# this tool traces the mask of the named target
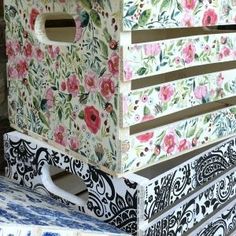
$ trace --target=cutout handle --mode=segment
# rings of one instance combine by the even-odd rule
[[[49,166],[46,162],[45,164],[42,168],[42,172],[41,179],[44,186],[49,192],[53,194],[69,201],[79,206],[83,206],[82,207],[86,206],[86,201],[83,199],[70,193],[69,193],[55,185],[52,180],[50,173]]]
[[[35,24],[35,34],[39,41],[45,44],[56,45],[67,45],[75,42],[77,29],[76,28],[76,23],[74,19],[70,14],[62,13],[44,13],[36,17],[37,18]]]

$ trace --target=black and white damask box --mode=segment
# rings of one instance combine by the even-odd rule
[[[88,214],[96,217],[115,226],[124,230],[129,233],[141,235],[157,235],[160,225],[163,232],[175,230],[181,233],[183,229],[176,228],[176,224],[184,225],[188,220],[187,229],[191,229],[196,222],[197,214],[201,214],[202,218],[207,214],[203,212],[208,203],[201,204],[203,200],[207,202],[212,196],[212,200],[209,206],[211,211],[215,210],[218,206],[222,205],[234,197],[235,191],[235,184],[232,170],[235,166],[236,160],[236,138],[234,137],[208,149],[204,149],[182,156],[181,161],[176,161],[164,162],[157,165],[133,174],[129,174],[124,178],[113,177],[77,159],[67,155],[45,143],[25,135],[18,132],[12,132],[5,135],[5,158],[8,164],[6,175],[10,178],[15,180],[19,183],[29,187],[35,190],[49,194],[68,204],[74,204],[77,209]],[[87,194],[85,199],[80,196],[74,196],[57,187],[52,180],[50,172],[50,166],[58,167],[80,177],[84,183],[86,187]],[[193,216],[190,223],[188,214]],[[206,184],[213,180],[210,187]],[[190,201],[181,201],[184,197]],[[167,208],[172,207],[172,212]],[[182,235],[178,233],[176,235]]]

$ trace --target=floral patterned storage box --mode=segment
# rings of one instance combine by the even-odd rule
[[[108,236],[117,235],[126,235],[125,233],[111,226],[86,215],[79,213],[72,208],[58,202],[46,196],[34,192],[28,188],[19,185],[3,177],[0,177],[0,232],[0,236],[80,236],[96,236],[103,235]]]
[[[169,121],[162,125],[158,122],[160,117],[179,112],[198,105],[209,104],[223,99],[232,98],[236,93],[235,70],[226,70],[219,72],[207,73],[158,84],[158,76],[165,73],[198,66],[205,66],[210,63],[234,62],[236,54],[236,33],[209,34],[205,34],[161,40],[155,39],[158,29],[192,27],[235,24],[236,8],[235,1],[228,0],[224,1],[213,0],[193,1],[177,0],[171,1],[131,0],[101,0],[97,1],[87,0],[38,0],[5,0],[6,44],[8,60],[9,102],[10,123],[13,127],[34,136],[38,136],[67,153],[98,166],[109,174],[116,175],[132,172],[233,135],[236,128],[236,106],[226,108],[222,105],[193,115],[186,120],[186,116]],[[145,42],[133,41],[138,30],[146,30],[143,34]],[[133,89],[140,80],[143,85],[138,89]],[[149,82],[155,80],[155,85],[149,86]]]
[[[188,197],[199,189],[207,185],[221,175],[235,168],[236,160],[236,137],[229,139],[206,151],[200,151],[182,156],[182,161],[175,163],[164,162],[135,174],[130,174],[123,178],[113,177],[71,156],[64,155],[61,151],[35,139],[17,132],[12,132],[5,135],[5,156],[8,166],[6,175],[17,182],[42,193],[50,195],[66,204],[72,205],[78,210],[107,222],[129,233],[138,234],[147,230],[157,217],[160,219],[160,215],[171,206],[177,211],[180,198]],[[51,178],[48,172],[48,166],[54,166],[67,171],[79,177],[84,183],[87,189],[87,198],[82,199],[80,195],[76,197],[71,195],[56,187]],[[230,200],[236,194],[231,190],[224,195],[216,194],[216,205],[222,205]],[[230,182],[233,186],[233,180],[230,176]],[[219,187],[213,187],[216,191]],[[180,221],[176,219],[176,225]],[[193,201],[191,207],[196,203]],[[226,193],[225,188],[221,189]],[[201,190],[199,196],[202,192],[206,190]],[[184,220],[185,214],[182,214]],[[150,228],[150,232],[154,231]],[[143,230],[144,225],[146,230]]]

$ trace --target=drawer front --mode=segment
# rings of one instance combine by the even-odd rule
[[[50,193],[43,184],[43,177],[42,169],[47,165],[54,166],[78,176],[85,185],[88,194],[83,204],[78,205],[72,204],[75,209],[104,221],[124,230],[129,233],[134,233],[137,229],[137,219],[138,183],[125,178],[119,178],[113,177],[99,170],[94,167],[65,154],[57,149],[33,138],[17,132],[13,132],[5,135],[5,157],[8,167],[7,177],[14,179],[18,183],[40,192],[51,196],[56,199],[61,201],[65,204],[71,206],[71,203],[66,199],[61,199],[59,190],[56,195],[50,194]]]
[[[220,34],[202,35],[182,38],[163,40],[154,42],[134,44],[132,45],[123,47],[123,61],[124,80],[128,81],[146,77],[153,76],[190,67],[205,65],[211,63],[225,62],[235,60],[236,56],[235,55],[236,46],[234,43],[236,39],[236,33],[229,33],[227,34]]]
[[[195,190],[200,187],[202,187],[210,181],[219,175],[233,167],[236,163],[236,141],[235,137],[207,151],[176,167],[159,176],[146,186],[144,190],[144,197],[143,201],[145,204],[141,205],[141,209],[143,207],[144,216],[144,220],[149,220],[153,217],[159,215],[163,210],[172,205],[177,201],[190,194]]]
[[[119,34],[117,13],[120,9],[118,2],[109,6],[108,1],[100,1],[99,7],[95,1],[55,1],[47,1],[47,5],[40,1],[16,0],[12,1],[5,0],[6,36],[6,44],[8,59],[8,78],[10,82],[9,111],[11,123],[15,128],[27,130],[53,142],[53,144],[73,151],[75,155],[81,158],[89,159],[94,163],[106,166],[113,171],[117,169],[117,143],[118,105],[119,71]],[[54,24],[61,24],[68,19],[74,23],[76,27],[75,38],[70,40],[56,39],[50,41],[45,34],[55,30],[61,29],[57,35],[62,36],[68,36],[70,27],[61,27]]]
[[[165,0],[156,1],[150,0],[123,0],[123,28],[128,31],[133,30],[151,29],[166,28],[178,28],[196,26],[210,26],[218,24],[221,25],[231,24],[235,24],[235,15],[236,5],[234,1],[218,1],[214,0],[210,2],[206,0],[202,1],[192,0],[194,1],[189,1],[175,0],[177,1]]]
[[[142,89],[134,90],[129,93],[123,95],[122,101],[123,119],[123,127],[127,127],[133,125],[138,124],[158,118],[176,112],[199,105],[215,101],[234,96],[236,92],[236,82],[235,78],[236,70],[229,70],[220,72],[207,74],[183,79],[154,86]]]
[[[141,133],[131,135],[130,138],[122,142],[122,162],[124,167],[124,171],[130,171],[138,168],[142,168],[158,163],[158,162],[172,158],[189,151],[220,140],[228,136],[232,136],[236,131],[236,106],[231,107],[219,110],[199,116],[177,122]]]
[[[184,200],[184,203],[177,205],[172,211],[172,209],[164,215],[159,217],[155,224],[151,224],[153,225],[145,231],[144,235],[152,236],[159,235],[167,235],[169,234],[179,236],[184,234],[182,233],[188,233],[188,230],[192,229],[195,225],[203,220],[209,215],[214,212],[218,208],[222,206],[222,205],[235,197],[236,186],[235,177],[235,168],[234,170],[223,176],[213,184],[209,185],[209,187],[205,187],[203,192],[199,192],[195,194],[190,198]]]

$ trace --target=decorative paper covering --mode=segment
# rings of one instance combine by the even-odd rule
[[[152,223],[152,226],[144,230],[144,235],[150,236],[163,235],[174,235],[178,236],[182,235],[186,233],[195,226],[198,222],[203,222],[205,218],[231,199],[235,198],[236,184],[235,182],[236,168],[235,168],[229,172],[218,179],[193,195],[186,199],[178,205],[162,215]]]
[[[172,205],[179,200],[190,194],[198,188],[202,187],[224,172],[229,170],[236,165],[236,142],[235,138],[232,138],[189,160],[176,167],[171,169],[163,174],[151,180],[149,184],[147,184],[144,190],[143,204],[141,208],[144,213],[144,219],[147,220],[154,216],[160,214],[163,210]]]
[[[0,176],[0,235],[3,236],[11,235],[18,236],[30,236],[28,235],[37,236],[74,236],[80,233],[87,235],[126,235],[123,232],[105,223],[99,221],[94,218],[84,215],[73,209],[46,196],[33,192],[29,189],[18,185]]]
[[[211,235],[216,235],[214,236],[221,235],[228,235],[233,236],[235,235],[236,225],[236,220],[235,222],[236,216],[236,201],[234,200],[226,206],[216,214],[192,232],[192,235],[200,236]]]
[[[183,38],[170,39],[153,42],[128,45],[123,47],[124,69],[124,80],[127,81],[145,77],[157,75],[165,73],[195,66],[206,65],[210,63],[226,62],[236,60],[236,47],[235,43],[236,37],[235,33],[226,33],[224,34],[216,34],[192,36]]]
[[[164,126],[144,132],[137,134],[131,135],[130,138],[123,142],[122,162],[124,167],[124,171],[131,170],[160,162],[160,161],[170,159],[171,157],[178,156],[177,158],[181,158],[180,155],[187,151],[189,151],[217,141],[224,138],[224,137],[231,136],[236,132],[236,106],[232,106],[227,108],[188,119],[180,121]]]
[[[230,1],[230,0],[221,1],[215,0],[210,1],[206,0],[199,1],[199,0],[129,0],[123,0],[123,28],[128,31],[133,30],[148,29],[188,27],[197,26],[207,26],[220,25],[235,24],[236,8],[236,4],[234,0]]]
[[[211,102],[220,100],[228,97],[235,96],[236,90],[236,70],[235,69],[214,73],[206,74],[198,76],[182,79],[175,81],[136,90],[130,92],[123,95],[123,126],[126,127],[155,119],[160,117],[166,115],[189,108]]]
[[[7,177],[13,179],[19,183],[31,188],[44,194],[51,195],[42,183],[42,168],[47,164],[60,168],[78,176],[83,180],[88,192],[88,199],[86,199],[84,204],[75,206],[72,204],[75,209],[118,227],[129,233],[134,233],[137,229],[138,185],[137,178],[121,178],[113,177],[100,170],[77,159],[67,155],[55,148],[28,136],[25,135],[18,132],[12,132],[5,135],[5,158],[8,164],[8,168]],[[67,198],[62,200],[63,204],[71,205]],[[57,196],[52,196],[56,199],[61,199]]]
[[[119,58],[119,1],[102,0],[98,1],[84,0],[49,1],[5,0],[6,37],[6,47],[8,59],[9,101],[9,110],[10,122],[16,128],[23,130],[28,130],[41,136],[46,140],[50,140],[59,145],[61,149],[66,148],[73,151],[75,155],[102,166],[110,170],[119,172],[118,137],[118,118]],[[75,20],[76,32],[74,43],[64,43],[52,42],[42,38],[44,24],[43,20],[47,13],[67,13]]]

